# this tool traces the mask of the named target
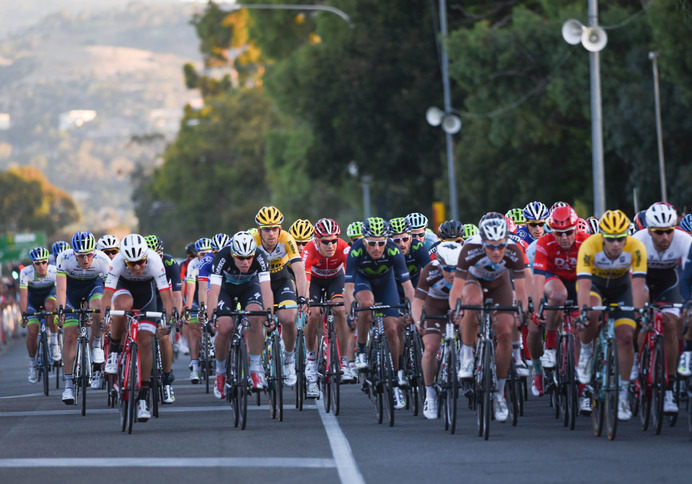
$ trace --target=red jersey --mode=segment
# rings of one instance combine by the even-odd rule
[[[534,274],[545,275],[549,273],[558,277],[563,280],[571,282],[577,280],[577,272],[576,272],[579,249],[581,245],[590,235],[581,233],[576,233],[576,238],[574,243],[567,253],[559,246],[553,234],[549,233],[542,236],[536,243],[536,250],[534,262]]]
[[[343,271],[347,256],[350,250],[350,246],[342,239],[337,239],[337,248],[334,256],[330,258],[323,257],[319,252],[317,245],[320,242],[316,238],[303,247],[302,258],[306,273],[307,279],[309,282],[313,276],[320,279],[327,279],[335,276],[339,271]]]

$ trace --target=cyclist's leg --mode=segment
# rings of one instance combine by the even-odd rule
[[[460,332],[462,339],[463,346],[471,349],[472,352],[476,344],[476,339],[478,331],[478,310],[464,310],[460,325]],[[468,274],[467,279],[462,291],[462,303],[465,305],[483,305],[483,292],[480,283]]]
[[[39,321],[37,317],[29,317],[27,320],[27,329],[28,333],[26,341],[26,346],[31,366],[35,366],[35,361],[38,345]],[[26,312],[30,313],[37,311],[30,305],[29,305]]]
[[[63,345],[63,358],[64,366],[65,388],[74,389],[73,374],[72,376],[76,350],[76,344],[79,331],[79,324],[78,317],[75,313],[65,314],[65,320],[63,326],[63,334],[64,338]],[[69,299],[66,302],[66,309],[74,309],[75,307]],[[76,307],[80,307],[78,303]]]
[[[297,333],[297,329],[295,321],[298,313],[298,309],[286,309],[281,306],[297,306],[297,295],[295,289],[295,284],[291,278],[287,278],[274,293],[275,303],[278,307],[276,314],[282,327],[282,337],[284,344],[284,358],[293,358],[295,350],[295,342]]]
[[[375,303],[375,299],[370,281],[362,277],[358,272],[355,277],[354,288],[354,296],[359,307],[372,307]],[[364,354],[370,326],[372,321],[372,316],[370,311],[362,311],[357,314],[357,352]]]
[[[202,326],[197,318],[191,318],[189,323],[187,324],[188,328],[187,332],[188,338],[188,343],[190,351],[190,364],[192,372],[190,378],[195,383],[199,382],[199,363],[200,343],[202,332]]]
[[[96,359],[101,364],[103,360],[101,318],[101,313],[94,313],[90,315],[92,320],[91,328],[91,346],[95,351],[91,352],[94,357],[92,361]],[[104,286],[102,281],[98,280],[98,282],[91,291],[88,297],[88,303],[89,309],[99,309],[103,293]]]

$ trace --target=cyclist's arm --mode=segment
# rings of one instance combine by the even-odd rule
[[[632,277],[632,291],[634,307],[637,308],[643,308],[648,299],[647,297],[646,282],[646,277]]]
[[[462,292],[466,282],[466,280],[460,277],[455,277],[454,280],[453,285],[450,291],[449,300],[448,300],[450,308],[456,308],[457,299],[461,298]]]
[[[106,308],[112,307],[112,300],[115,290],[106,286],[104,289],[103,295],[101,299],[101,314],[105,314]]]
[[[66,308],[66,289],[67,283],[66,274],[62,273],[58,273],[56,277],[56,295],[57,303],[58,307]]]
[[[581,277],[577,279],[576,287],[577,285],[577,297],[578,305],[580,309],[585,305],[590,306],[590,293],[592,285],[592,281],[590,277]]]
[[[411,315],[414,322],[418,323],[420,320],[422,312],[422,309],[424,305],[424,299],[418,297],[414,297],[412,301],[411,308]]]
[[[162,300],[164,309],[166,313],[168,319],[170,319],[173,313],[173,303],[172,292],[170,288],[168,288],[159,292]],[[164,323],[168,323],[168,321],[164,321]]]
[[[178,290],[179,291],[173,291],[172,295],[172,299],[173,307],[177,309],[179,314],[182,314],[182,299],[183,301],[182,291]]]
[[[20,287],[19,291],[20,295],[20,302],[19,300],[20,312],[22,313],[26,312],[28,307],[28,289],[25,287]]]
[[[541,273],[542,274],[533,273],[533,285],[532,300],[535,305],[540,303],[540,302],[543,297],[544,293],[545,279],[545,275]]]
[[[345,283],[344,288],[344,302],[346,311],[349,312],[354,298],[353,292],[354,290],[354,283]]]
[[[185,304],[186,308],[190,309],[193,307],[195,288],[196,290],[196,282],[188,280],[186,281],[186,285]]]
[[[410,280],[403,282],[401,285],[404,291],[406,297],[409,301],[413,301],[414,299],[414,292],[415,292],[411,281]]]
[[[203,304],[206,308],[208,296],[208,280],[198,280],[198,284],[199,288],[198,293],[198,303],[201,309]]]
[[[274,297],[273,293],[271,289],[271,283],[270,278],[266,280],[260,280],[260,288],[262,297],[262,301],[265,311],[269,310],[273,312],[274,306]]]
[[[212,282],[210,285],[210,287],[207,300],[208,304],[208,310],[213,312],[213,310],[217,308],[220,292],[221,287],[220,282],[217,284],[214,283],[212,277]],[[208,314],[211,316],[211,313]]]
[[[516,300],[521,302],[523,310],[527,310],[528,306],[527,290],[524,278],[518,278],[514,280],[515,291],[516,295]]]
[[[292,268],[295,276],[296,284],[296,288],[298,296],[301,296],[308,300],[307,285],[307,279],[304,266],[301,259],[298,259],[291,263]]]

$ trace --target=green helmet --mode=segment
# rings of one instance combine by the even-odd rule
[[[162,242],[160,238],[156,235],[146,235],[145,239],[149,248],[157,252],[162,251],[164,247]]]
[[[464,224],[463,228],[464,230],[464,234],[463,239],[467,239],[479,233],[479,229],[476,225],[471,223],[466,223],[468,224]]]
[[[391,229],[392,234],[398,234],[407,233],[411,232],[411,224],[407,221],[405,217],[398,217],[390,220],[389,222]]]
[[[362,228],[362,223],[359,221],[355,221],[348,225],[347,230],[347,236],[351,238],[359,237],[363,237]]]
[[[505,215],[510,219],[517,225],[521,225],[526,224],[526,219],[521,208],[513,208],[508,211]]]
[[[363,222],[362,229],[363,236],[368,237],[388,236],[387,224],[383,218],[379,217],[370,217]]]

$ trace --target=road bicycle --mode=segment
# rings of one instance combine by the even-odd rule
[[[306,356],[306,351],[304,331],[304,327],[306,323],[306,314],[299,312],[296,319],[297,334],[296,339],[295,361],[297,377],[295,388],[296,398],[295,402],[297,410],[302,411],[307,394],[307,381],[305,373],[307,354]]]
[[[576,356],[574,320],[579,314],[579,308],[570,300],[566,301],[564,305],[549,306],[543,297],[539,310],[539,317],[542,318],[544,311],[563,311],[562,330],[559,337],[556,358],[556,367],[554,372],[555,380],[555,401],[557,417],[562,416],[564,426],[574,430],[578,408],[578,382],[576,374]]]
[[[318,374],[325,411],[328,413],[332,411],[334,415],[339,415],[340,411],[341,360],[335,328],[334,319],[333,308],[338,307],[343,307],[343,301],[329,301],[323,300],[318,303],[310,303],[310,307],[317,307],[321,308],[322,316],[322,324],[321,333],[319,337],[317,361]]]
[[[72,375],[75,383],[75,403],[81,398],[81,415],[86,416],[86,401],[87,389],[91,386],[92,371],[91,354],[89,346],[89,336],[88,327],[91,326],[91,315],[100,313],[100,309],[92,309],[88,308],[86,300],[82,299],[81,307],[77,309],[64,309],[60,307],[58,312],[58,316],[61,321],[64,314],[78,314],[79,329]]]
[[[421,313],[421,327],[424,327],[425,320],[445,320],[445,331],[438,358],[439,365],[435,381],[435,385],[438,401],[438,412],[443,417],[444,429],[454,434],[456,429],[457,407],[459,392],[459,382],[457,377],[459,366],[458,356],[459,346],[457,334],[457,327],[448,315],[426,315],[424,307]]]
[[[53,362],[50,351],[50,347],[48,343],[48,330],[45,318],[48,316],[53,317],[58,313],[45,311],[42,307],[38,312],[26,312],[22,313],[23,326],[26,326],[26,321],[31,317],[36,317],[39,321],[38,346],[36,356],[36,363],[38,370],[38,380],[42,381],[44,394],[49,397],[49,375],[53,366]]]
[[[384,311],[391,309],[403,309],[404,313],[409,313],[409,303],[398,305],[388,305],[378,304],[368,307],[359,307],[355,300],[351,307],[350,315],[353,320],[359,312],[368,311],[372,312],[372,320],[366,352],[368,364],[368,369],[360,373],[364,375],[363,389],[369,396],[375,407],[377,422],[382,424],[385,411],[388,417],[388,423],[390,427],[394,425],[394,388],[399,385],[394,374],[392,357],[388,341],[384,331]]]
[[[423,347],[421,338],[414,324],[413,323],[406,326],[404,332],[404,348],[400,366],[403,369],[405,377],[409,384],[406,401],[408,408],[412,411],[414,416],[418,415],[419,411],[423,408],[426,394],[421,361],[422,359]]]
[[[210,321],[209,321],[204,303],[203,302],[197,312],[185,307],[185,318],[188,323],[191,315],[196,314],[198,321],[201,325],[202,334],[199,343],[199,356],[198,356],[200,376],[204,380],[206,393],[210,393],[210,387],[213,383],[211,381],[215,374],[215,352],[213,342],[213,330]]]
[[[118,370],[117,379],[113,387],[120,415],[120,430],[124,432],[126,428],[129,435],[131,434],[135,418],[137,397],[141,387],[141,377],[140,348],[138,338],[140,321],[145,318],[166,321],[166,312],[141,311],[136,308],[130,311],[118,310],[111,310],[108,306],[104,320],[109,323],[111,316],[126,316],[126,335],[125,342],[118,358]]]
[[[518,312],[521,320],[522,310],[520,301],[516,306],[504,306],[496,305],[491,298],[485,298],[483,305],[462,305],[460,299],[457,300],[455,314],[459,314],[461,310],[478,310],[479,332],[475,356],[473,403],[476,411],[478,435],[488,441],[492,408],[491,404],[492,396],[496,391],[497,378],[495,360],[495,346],[494,342],[495,336],[492,321],[492,313],[498,311],[509,311]],[[505,386],[509,411],[511,412],[512,424],[516,424],[516,416],[519,412],[519,402],[516,388],[520,383],[520,379],[517,377],[512,379],[510,384]],[[510,365],[514,363],[511,358]]]

